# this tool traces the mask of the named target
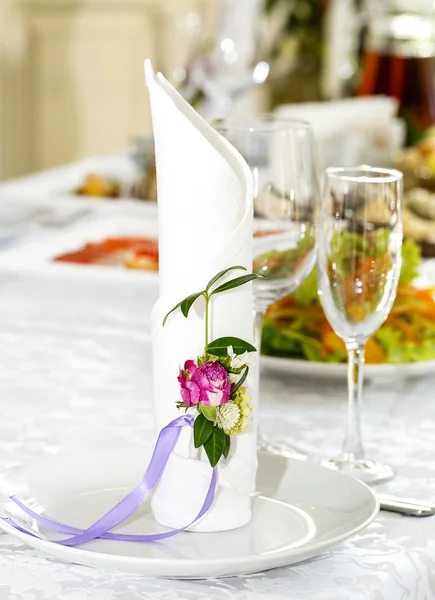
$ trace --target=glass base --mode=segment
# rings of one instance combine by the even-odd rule
[[[339,459],[334,459],[332,460],[325,460],[321,462],[322,466],[344,473],[369,485],[385,481],[394,477],[394,471],[390,466],[374,461],[366,459],[363,459],[351,461]]]

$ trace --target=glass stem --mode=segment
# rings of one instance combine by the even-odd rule
[[[254,311],[254,345],[257,350],[256,362],[254,370],[253,393],[252,392],[253,402],[253,407],[256,412],[259,406],[260,378],[260,363],[261,347],[262,331],[264,319],[265,311],[256,308]]]
[[[346,435],[343,446],[341,459],[346,462],[353,462],[362,459],[364,454],[361,436],[361,413],[364,358],[365,344],[353,342],[346,344],[348,355],[348,371],[347,375],[348,381],[348,418]]]

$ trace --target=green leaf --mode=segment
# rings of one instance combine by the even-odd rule
[[[208,292],[213,285],[220,279],[225,275],[232,270],[247,270],[245,267],[241,266],[232,266],[221,271],[211,279],[208,283],[206,287],[206,291]]]
[[[216,421],[217,411],[215,406],[207,406],[203,404],[199,403],[201,404],[198,404],[198,411],[202,413],[209,421],[214,422]]]
[[[181,306],[182,302],[180,302],[172,308],[166,315],[163,320],[163,326],[165,325],[167,320],[171,313],[175,311],[175,310]]]
[[[232,346],[234,353],[238,355],[247,352],[252,352],[257,351],[255,347],[249,343],[239,338],[229,336],[225,337],[219,338],[209,343],[206,347],[206,351],[216,356],[223,356],[227,355],[227,350],[228,346]]]
[[[211,435],[204,444],[204,448],[209,459],[211,466],[214,467],[216,466],[223,453],[226,448],[226,435],[223,430],[216,426],[213,429],[213,430]]]
[[[252,273],[250,274],[244,275],[231,280],[219,286],[213,290],[210,294],[210,296],[230,290],[239,287],[256,279],[260,279],[260,278],[264,279],[264,276],[258,273]]]
[[[235,393],[238,389],[242,386],[246,379],[249,371],[249,367],[246,367],[245,371],[242,376],[236,384],[231,391],[231,394]]]
[[[202,414],[200,413],[195,420],[194,425],[194,447],[198,448],[203,445],[208,441],[211,436],[213,432],[214,428],[213,424]]]
[[[163,320],[163,326],[165,325],[167,320],[171,313],[172,313],[176,310],[181,307],[181,311],[186,318],[192,305],[198,297],[204,294],[206,292],[202,291],[201,292],[195,293],[189,296],[174,306],[166,315]]]
[[[169,315],[177,309],[181,307],[182,314],[187,317],[191,307],[196,300],[202,295],[206,297],[211,286],[228,272],[235,269],[246,270],[246,268],[242,266],[232,266],[220,272],[209,281],[206,290],[192,294],[173,307],[166,315],[163,320],[163,326],[165,325]],[[236,278],[220,286],[211,292],[210,296],[242,285],[254,279],[265,277],[262,275],[254,273]]]
[[[198,298],[204,294],[204,290],[193,294],[186,298],[181,302],[181,311],[183,315],[187,318],[190,309],[194,303]]]
[[[223,451],[223,455],[225,459],[228,457],[230,451],[231,445],[231,439],[229,435],[227,434],[225,434],[225,446]]]

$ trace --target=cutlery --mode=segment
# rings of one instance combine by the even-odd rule
[[[58,214],[50,209],[45,212],[40,214],[36,220],[40,226],[44,227],[63,228],[68,226],[85,217],[89,216],[93,212],[89,207],[72,211],[65,214]]]
[[[408,516],[419,517],[426,517],[435,515],[435,506],[419,500],[403,498],[388,495],[376,495],[380,505],[380,509],[385,511],[394,512]]]

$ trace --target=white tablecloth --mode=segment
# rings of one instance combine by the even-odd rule
[[[0,272],[0,470],[49,452],[81,447],[109,446],[119,441],[143,441],[151,436],[152,414],[150,395],[148,318],[153,293],[136,278],[130,284],[30,275]],[[435,597],[435,518],[414,519],[382,512],[371,526],[352,540],[309,562],[254,575],[220,580],[186,582],[150,579],[77,566],[46,557],[5,535],[0,533],[0,600],[130,600],[137,599],[174,600],[253,600],[258,599],[315,600],[427,600]],[[378,489],[425,499],[435,498],[435,376],[417,381],[397,381],[367,385],[364,430],[367,448],[397,467],[398,477]],[[263,373],[261,409],[265,432],[287,438],[306,450],[332,456],[341,444],[345,422],[345,385],[315,381],[302,381]]]

